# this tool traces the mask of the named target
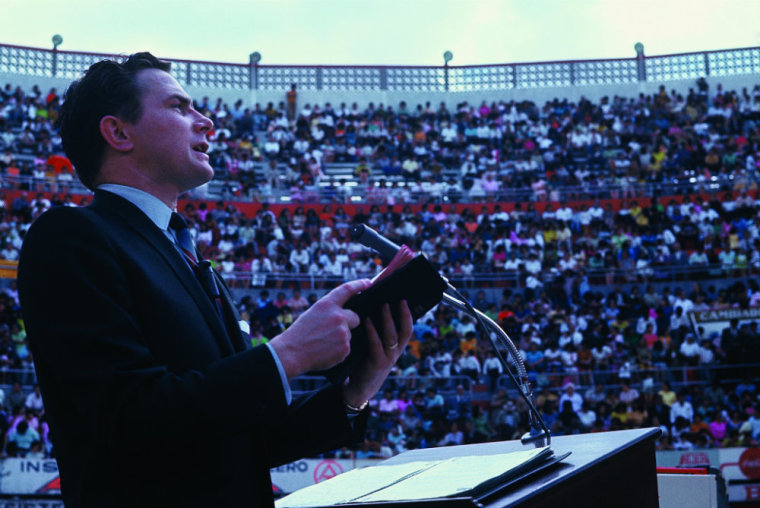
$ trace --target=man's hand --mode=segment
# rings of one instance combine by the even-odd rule
[[[270,342],[282,364],[288,380],[309,371],[327,369],[343,361],[350,352],[351,329],[360,324],[360,317],[354,312],[343,308],[344,304],[355,294],[369,287],[370,282],[367,278],[346,283],[334,289],[302,314],[290,327]]]
[[[365,318],[364,323],[366,331],[368,346],[368,355],[365,361],[355,369],[344,388],[344,400],[352,406],[358,407],[377,393],[392,368],[404,350],[411,337],[413,330],[413,318],[405,300],[398,304],[398,326],[394,320],[389,304],[384,305],[382,311],[381,336],[370,318]]]

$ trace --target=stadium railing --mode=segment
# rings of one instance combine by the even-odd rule
[[[380,400],[384,390],[389,389],[396,391],[406,389],[410,394],[423,391],[429,387],[434,387],[442,396],[446,397],[455,393],[457,386],[462,385],[467,393],[472,394],[474,381],[469,377],[461,375],[454,375],[447,377],[437,377],[416,375],[406,376],[390,375],[375,398]],[[298,376],[291,381],[291,386],[295,396],[328,385],[329,381],[321,376]]]
[[[752,273],[757,273],[759,267],[744,265],[734,265],[728,266],[717,263],[702,265],[654,264],[642,268],[626,269],[607,267],[601,269],[585,268],[577,272],[588,277],[590,284],[610,284],[626,282],[662,282],[693,281],[733,277],[742,277]],[[232,288],[260,288],[295,287],[312,290],[333,288],[346,280],[341,276],[283,272],[257,273],[235,271],[221,274]],[[476,287],[522,287],[524,283],[522,273],[514,270],[474,273],[470,275],[454,274],[445,274],[454,285],[461,288]],[[542,270],[538,280],[547,285],[562,273],[559,269],[549,267]]]
[[[760,73],[760,47],[743,48],[664,55],[613,59],[518,63],[460,66],[387,66],[261,65],[252,53],[247,64],[170,59],[176,77],[184,85],[222,89],[287,90],[292,83],[298,83],[299,90],[353,91],[411,91],[428,92],[504,90],[508,89],[607,85],[692,79],[708,76],[728,76]],[[0,72],[26,75],[76,79],[87,67],[102,59],[120,56],[106,53],[80,52],[0,44]]]
[[[725,365],[721,364],[711,364],[687,366],[655,366],[648,368],[631,367],[624,372],[619,369],[611,370],[578,369],[544,372],[528,371],[534,389],[540,390],[546,387],[553,391],[561,390],[565,383],[573,382],[577,388],[588,388],[601,384],[608,390],[618,390],[625,381],[631,386],[643,391],[657,392],[662,382],[666,381],[676,390],[696,386],[704,387],[717,382],[730,385],[737,384],[760,369],[760,364],[754,363]],[[485,376],[480,376],[475,380],[467,376],[455,375],[448,377],[440,377],[419,375],[407,376],[391,375],[386,381],[376,398],[381,398],[383,390],[390,389],[395,391],[406,389],[411,394],[415,392],[424,392],[427,387],[433,387],[445,397],[454,393],[458,385],[462,385],[473,400],[487,400],[489,393],[474,389],[476,385],[488,385],[489,379]],[[293,394],[301,394],[328,384],[327,380],[320,376],[299,376],[292,381]],[[504,389],[517,398],[516,388],[507,374],[496,378],[495,390]]]
[[[697,385],[704,386],[717,382],[729,384],[736,384],[759,370],[760,364],[749,363],[745,364],[713,364],[678,366],[652,366],[645,369],[635,365],[629,369],[601,370],[576,368],[567,370],[537,372],[528,370],[531,382],[540,389],[542,387],[559,388],[566,382],[573,382],[576,387],[589,387],[601,384],[610,389],[619,389],[623,382],[628,382],[634,387],[647,389],[666,381],[676,389]],[[496,387],[510,390],[516,389],[508,376],[500,376]]]
[[[546,194],[547,198],[538,201],[567,201],[601,199],[631,199],[729,191],[733,189],[739,178],[734,175],[730,175],[723,179],[714,176],[704,181],[693,178],[666,182],[628,184],[624,185],[599,181],[573,186],[549,186]],[[325,204],[330,203],[387,204],[386,199],[374,198],[369,186],[360,186],[356,180],[347,181],[349,191],[345,197],[337,198],[334,190],[329,189],[330,181],[325,179],[317,186],[295,192],[285,188],[273,189],[264,195],[258,192],[246,194],[241,191],[241,185],[234,180],[217,179],[189,193],[190,197],[195,199],[222,200],[245,202],[259,202],[264,201],[274,204],[306,203]],[[441,203],[493,202],[519,202],[536,201],[535,192],[529,187],[502,188],[494,193],[471,193],[467,191],[452,191],[440,194],[412,192],[412,202]],[[31,176],[0,174],[0,183],[4,189],[21,189],[44,192],[68,192],[79,195],[91,193],[76,178],[72,181],[62,181],[53,177],[37,178]],[[373,177],[373,187],[379,190],[379,180],[386,180],[384,176]],[[409,187],[413,182],[397,180],[399,187]]]
[[[601,370],[576,368],[537,372],[529,369],[529,376],[535,389],[540,390],[545,387],[557,392],[566,382],[573,382],[577,388],[586,388],[602,384],[606,390],[619,389],[624,381],[641,390],[658,390],[661,383],[666,381],[677,390],[694,386],[706,386],[718,382],[722,384],[736,384],[760,371],[760,364],[754,363],[745,364],[713,364],[678,366],[655,366],[644,368],[633,366],[629,369]],[[402,376],[393,374],[386,381],[376,398],[381,398],[383,390],[388,389],[396,391],[405,389],[411,394],[415,392],[424,392],[427,387],[434,387],[444,398],[454,393],[459,385],[463,386],[468,394],[481,401],[487,400],[488,391],[475,390],[476,385],[482,386],[489,384],[488,376],[480,376],[476,379],[461,375],[442,377],[423,375]],[[19,381],[28,394],[37,382],[36,374],[33,367],[21,369],[7,369],[0,372],[0,386],[6,394],[10,393],[13,382]],[[325,386],[329,382],[322,376],[299,376],[290,381],[294,396]],[[507,375],[496,377],[495,390],[503,389],[517,397],[515,386]]]

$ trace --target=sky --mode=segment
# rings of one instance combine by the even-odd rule
[[[63,35],[62,50],[125,54],[146,50],[164,58],[246,63],[253,50],[262,54],[261,64],[414,65],[443,65],[443,54],[447,49],[455,55],[449,65],[460,65],[635,57],[634,43],[642,42],[648,55],[760,46],[760,0],[246,0],[0,0],[0,43],[50,48],[53,34]]]

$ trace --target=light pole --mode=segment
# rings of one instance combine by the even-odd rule
[[[52,60],[52,69],[51,67],[52,76],[55,77],[57,73],[57,55],[58,51],[57,49],[59,45],[63,43],[63,37],[59,34],[55,34],[52,38],[53,47]]]
[[[445,92],[449,92],[449,73],[448,64],[453,58],[453,53],[448,50],[443,53],[444,65]]]
[[[258,80],[258,65],[262,57],[261,52],[255,51],[249,55],[249,80],[250,102],[253,106],[257,102]]]
[[[255,51],[249,55],[249,60],[251,71],[250,88],[254,90],[258,90],[258,64],[261,60],[262,56],[260,52]]]
[[[646,67],[644,51],[644,46],[642,42],[638,42],[633,46],[636,52],[637,64],[637,76],[639,82],[646,82]]]

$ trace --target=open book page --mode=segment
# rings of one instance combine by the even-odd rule
[[[301,489],[275,502],[276,508],[323,506],[350,502],[355,499],[381,489],[410,476],[418,473],[438,463],[438,461],[419,461],[402,464],[370,467],[348,471],[323,482]]]
[[[485,484],[518,475],[553,454],[550,447],[500,454],[457,457],[435,461],[422,461],[393,465],[383,465],[353,470],[334,477],[329,480],[300,490],[275,502],[276,508],[307,507],[325,506],[353,502],[373,502],[439,498],[467,493]]]
[[[429,468],[383,489],[355,499],[356,502],[372,502],[438,498],[466,494],[481,485],[500,477],[516,475],[531,467],[532,463],[552,454],[550,447],[501,454],[457,457],[444,460]]]

